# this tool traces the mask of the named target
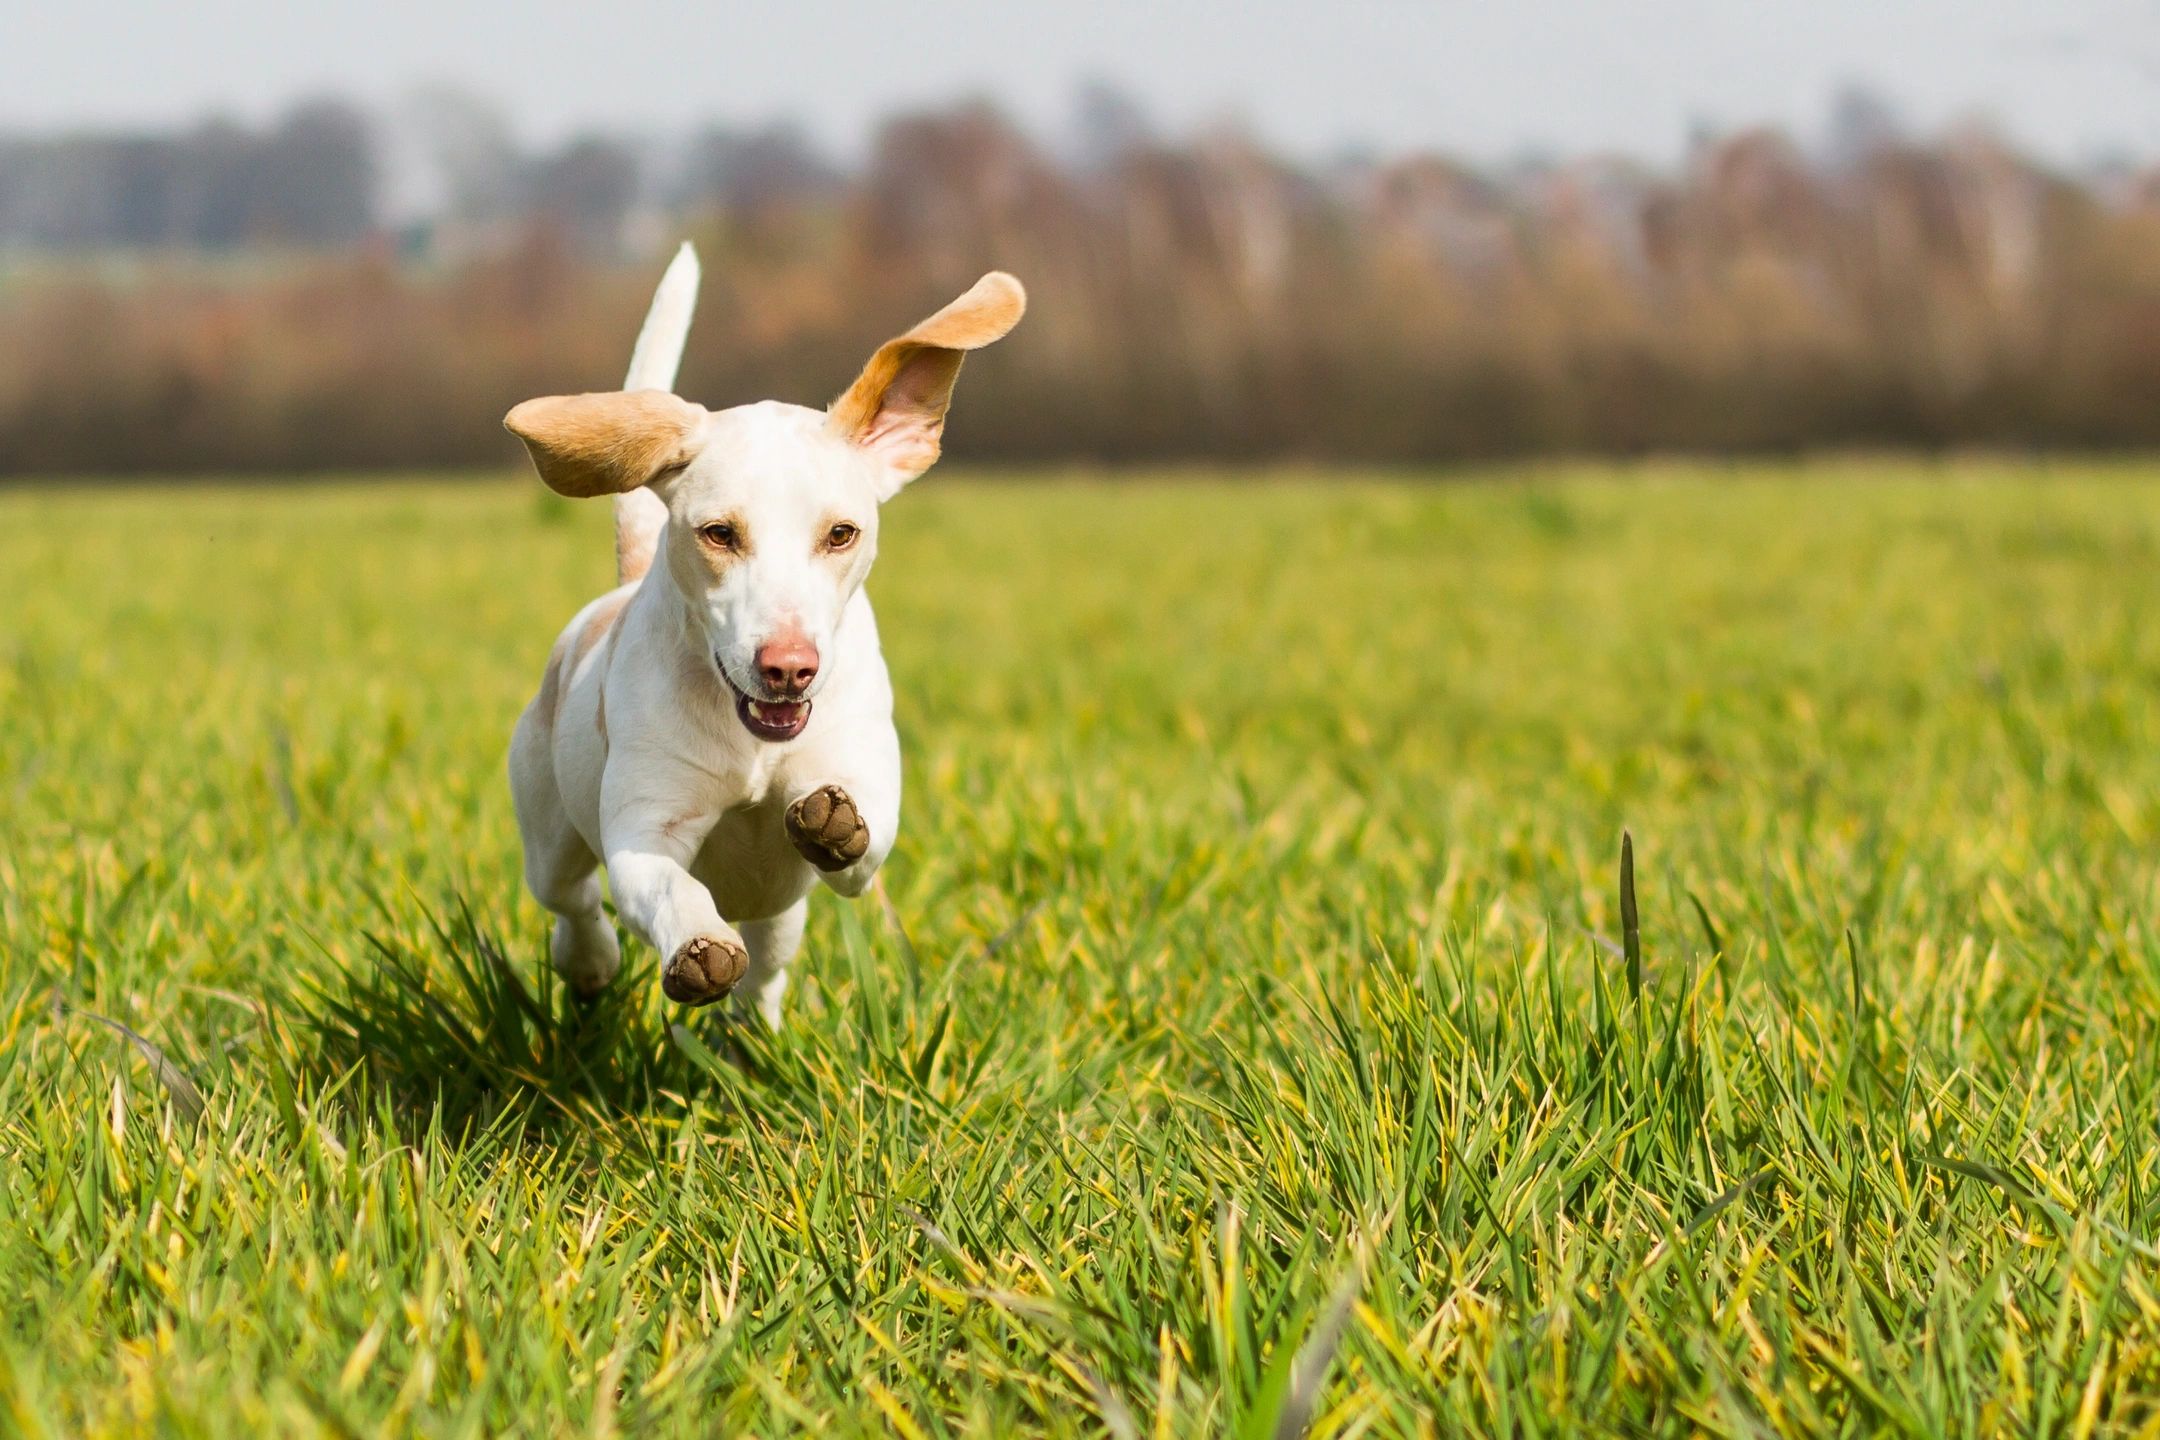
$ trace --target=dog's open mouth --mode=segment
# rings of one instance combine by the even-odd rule
[[[793,739],[801,733],[807,724],[811,709],[810,700],[768,701],[754,699],[745,693],[728,677],[724,667],[720,667],[723,679],[733,693],[738,717],[745,728],[754,736],[764,741],[777,742]]]

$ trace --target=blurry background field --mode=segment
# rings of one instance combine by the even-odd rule
[[[325,102],[266,128],[0,144],[0,472],[314,469],[507,461],[515,452],[491,420],[530,394],[614,386],[664,251],[685,234],[700,242],[709,278],[682,384],[714,404],[775,396],[820,405],[844,386],[866,349],[995,265],[1021,275],[1035,298],[1028,326],[973,378],[956,454],[1004,460],[1314,457],[1397,461],[1592,451],[1773,451],[1857,445],[2119,447],[2160,442],[2160,170],[2047,167],[1986,128],[1909,138],[1857,98],[1841,126],[1799,138],[1760,127],[1706,137],[1666,167],[1598,154],[1496,167],[1420,150],[1300,163],[1239,128],[1169,138],[1116,110],[1064,146],[1043,141],[984,104],[894,118],[845,169],[791,131],[709,131],[661,146],[593,135],[533,154],[493,130],[477,159],[441,135],[449,198],[399,227],[374,198],[386,183],[381,117]]]
[[[942,1432],[1265,1433],[1310,1402],[1317,1433],[1624,1428],[1648,1433],[2138,1431],[2158,1420],[2160,881],[2160,496],[2136,466],[1851,462],[1797,466],[1586,465],[1497,472],[1468,487],[1318,470],[1137,485],[941,472],[893,506],[875,581],[908,743],[908,818],[879,903],[818,899],[788,1032],[772,1040],[664,1008],[641,949],[610,1005],[581,1016],[547,984],[542,917],[519,887],[502,747],[558,622],[606,579],[605,515],[507,480],[423,476],[356,486],[35,491],[1,496],[0,838],[0,1414],[13,1434]],[[1620,829],[1634,833],[1644,993],[1631,998],[1616,884]],[[98,1016],[131,1028],[192,1080],[170,1078]]]

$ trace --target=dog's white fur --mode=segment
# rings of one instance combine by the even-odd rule
[[[557,917],[551,959],[571,987],[590,994],[613,978],[621,959],[596,872],[603,858],[619,919],[659,951],[669,995],[701,1004],[729,991],[775,1026],[815,880],[848,897],[863,893],[894,844],[900,808],[900,755],[888,676],[864,582],[875,555],[879,505],[933,463],[960,356],[1008,332],[1025,307],[1018,282],[995,272],[937,315],[885,346],[830,412],[767,401],[711,412],[670,396],[697,290],[697,262],[686,245],[664,277],[635,350],[624,393],[527,401],[508,416],[549,485],[570,494],[616,493],[620,586],[584,607],[556,640],[539,693],[515,726],[509,767],[531,892]],[[783,699],[760,675],[760,647],[783,640],[815,647],[817,668],[799,734],[779,742],[753,734],[743,701]],[[801,839],[821,813],[846,833],[845,801],[861,820],[844,849]]]

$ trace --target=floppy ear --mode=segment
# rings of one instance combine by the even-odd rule
[[[830,407],[830,423],[839,433],[885,462],[894,475],[883,499],[928,469],[938,458],[945,415],[965,353],[1004,337],[1022,317],[1027,299],[1019,281],[1002,271],[985,274],[969,291],[903,335],[881,346],[849,389]]]
[[[523,441],[542,480],[557,493],[580,498],[635,490],[694,457],[696,435],[707,413],[703,408],[664,390],[641,390],[547,397],[525,401],[506,415],[504,426]]]

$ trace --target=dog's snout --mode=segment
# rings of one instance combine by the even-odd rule
[[[774,694],[798,696],[806,691],[818,673],[819,657],[817,649],[808,639],[798,636],[777,638],[760,647],[756,654],[755,661],[761,682]]]

